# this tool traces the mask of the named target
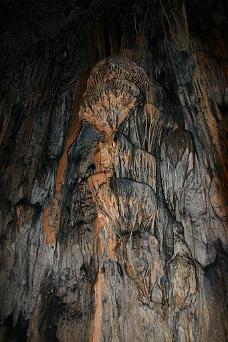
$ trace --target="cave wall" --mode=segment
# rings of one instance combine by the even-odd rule
[[[48,40],[42,38],[28,49],[26,43],[22,49],[22,60],[10,51],[15,61],[11,68],[6,67],[1,80],[0,155],[0,289],[1,341],[94,341],[227,341],[227,247],[227,138],[228,72],[226,38],[223,28],[227,8],[221,0],[217,8],[212,0],[203,7],[176,0],[172,2],[157,1],[112,3],[92,1],[85,8],[80,4],[77,14],[71,12],[55,36]]]

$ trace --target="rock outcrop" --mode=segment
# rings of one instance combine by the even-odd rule
[[[187,342],[228,341],[227,303],[228,250],[227,165],[227,115],[228,95],[227,50],[222,25],[227,25],[226,18],[221,18],[222,10],[227,11],[226,5],[221,1],[218,9],[213,1],[202,7],[177,0],[172,3],[156,0],[146,3],[112,3],[91,1],[86,9],[80,2],[75,13],[63,21],[58,35],[23,55],[24,59],[16,65],[12,75],[7,69],[2,78],[0,137],[0,246],[0,341],[61,342],[174,341]],[[209,19],[195,32],[201,9]],[[204,31],[210,23],[211,29],[205,39]],[[95,20],[94,13],[100,13]]]

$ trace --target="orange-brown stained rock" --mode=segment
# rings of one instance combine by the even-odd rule
[[[109,234],[108,241],[107,249],[108,257],[113,261],[117,261],[117,260],[116,251],[115,253],[117,243],[116,242],[116,237],[112,229],[113,228],[109,228],[108,233]]]
[[[99,342],[101,341],[102,333],[102,302],[103,282],[103,278],[101,270],[99,269],[95,286],[95,300],[96,304],[95,305],[95,313],[94,320],[92,323],[92,329],[90,337],[89,342]]]
[[[97,86],[97,94],[89,94],[89,96],[85,97],[80,116],[85,120],[93,125],[98,131],[103,132],[109,137],[116,132],[117,128],[125,121],[129,114],[136,105],[138,100],[139,91],[138,88],[131,84],[131,89],[129,89],[129,84],[122,82],[124,84],[118,85],[113,85],[113,89],[106,91],[105,90],[105,85]],[[124,87],[119,91],[112,91],[116,87]],[[107,82],[106,86],[110,88],[110,82]],[[118,117],[117,113],[121,113]]]
[[[79,113],[80,103],[84,90],[86,82],[86,75],[77,83],[77,95],[76,106],[74,114],[69,130],[68,136],[65,144],[63,153],[60,160],[56,175],[55,190],[55,196],[54,198],[48,207],[44,209],[43,216],[43,226],[46,238],[46,244],[53,244],[55,241],[55,237],[57,232],[59,228],[60,219],[61,215],[60,203],[61,197],[61,187],[63,183],[64,177],[68,162],[68,151],[70,147],[76,138],[79,132],[81,126],[80,122]]]
[[[60,219],[60,210],[59,203],[56,198],[55,198],[48,207],[44,209],[42,224],[43,222],[43,227],[45,235],[45,241],[47,245],[49,245],[55,242],[55,234],[57,233],[59,225]]]
[[[59,166],[57,170],[56,179],[56,194],[58,195],[61,190],[61,186],[62,186],[67,165],[68,161],[68,151],[71,145],[72,145],[78,134],[81,126],[80,121],[79,115],[80,101],[82,97],[84,91],[85,83],[85,79],[82,79],[82,80],[78,82],[77,92],[78,96],[77,103],[75,111],[75,114],[72,120],[67,139],[65,145],[63,153],[59,163]]]
[[[104,79],[99,80],[99,71],[96,80],[96,69],[90,78],[97,82],[96,87],[88,89],[81,107],[80,116],[86,121],[95,126],[98,131],[106,133],[106,140],[100,143],[94,155],[93,160],[96,167],[96,173],[88,178],[88,184],[94,200],[95,206],[99,197],[102,203],[107,203],[107,208],[110,200],[108,197],[108,179],[113,172],[113,152],[115,145],[113,138],[120,125],[126,120],[129,114],[136,106],[138,102],[140,92],[138,87],[133,83],[126,80],[112,80],[113,74],[104,75]],[[106,218],[97,205],[97,213],[98,217],[94,224],[94,243],[98,246],[99,254],[99,270],[95,287],[95,313],[92,325],[90,341],[97,342],[101,340],[102,334],[102,296],[104,284],[104,280],[101,271],[103,256],[113,261],[117,261],[116,250],[116,238],[112,227],[107,216]],[[107,238],[103,241],[102,230],[105,230]],[[106,187],[107,191],[100,190],[101,187]]]
[[[98,189],[101,185],[106,183],[107,181],[107,177],[105,172],[100,172],[95,174],[94,174],[88,178],[89,186],[89,188],[93,190],[94,192],[94,190],[98,190]]]
[[[102,299],[103,287],[102,264],[102,260],[101,262],[105,250],[103,241],[101,240],[100,233],[104,226],[104,222],[102,218],[97,217],[94,222],[94,246],[98,248],[99,266],[96,283],[95,284],[95,309],[94,318],[92,322],[91,330],[90,335],[89,342],[97,342],[101,341],[102,333]]]
[[[102,337],[102,297],[104,285],[104,281],[102,273],[102,268],[103,258],[106,252],[111,260],[116,260],[115,253],[115,238],[113,233],[112,228],[107,225],[108,220],[100,210],[97,206],[97,217],[94,222],[93,230],[94,234],[94,246],[97,247],[99,260],[99,269],[95,286],[95,310],[94,317],[91,328],[90,337],[89,342],[97,342],[101,341]],[[103,144],[99,144],[98,148],[94,155],[93,159],[96,166],[96,173],[92,175],[88,178],[88,185],[92,195],[94,203],[96,204],[99,188],[103,185],[107,184],[106,166],[111,166],[106,162],[111,160],[107,157],[107,153],[103,153],[102,149],[106,149],[107,143]],[[108,229],[108,242],[106,248],[101,234],[103,229]],[[103,198],[104,201],[109,200],[108,198]]]

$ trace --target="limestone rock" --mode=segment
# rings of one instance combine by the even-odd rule
[[[203,342],[228,340],[227,305],[228,246],[227,223],[227,110],[227,54],[223,26],[227,27],[225,2],[209,1],[205,4],[194,1],[96,1],[76,1],[70,0],[46,3],[11,1],[3,6],[12,13],[12,21],[6,25],[1,16],[4,59],[0,59],[1,90],[0,143],[0,341],[61,342],[139,342]],[[21,46],[13,39],[14,48],[9,41],[18,26],[23,28]],[[24,5],[28,7],[21,21],[14,16],[23,12]],[[49,10],[54,16],[52,28]]]

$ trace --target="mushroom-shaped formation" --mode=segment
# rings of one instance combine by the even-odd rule
[[[143,69],[136,64],[122,57],[110,57],[101,61],[93,68],[87,83],[87,87],[80,110],[80,115],[81,119],[91,123],[98,131],[102,132],[108,137],[113,136],[122,123],[126,120],[128,116],[141,101],[148,91],[150,84],[149,78]]]

